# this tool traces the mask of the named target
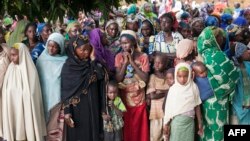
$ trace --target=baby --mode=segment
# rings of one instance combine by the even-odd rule
[[[195,74],[194,82],[196,83],[200,92],[200,97],[202,101],[204,101],[208,99],[209,98],[214,95],[213,90],[211,86],[207,77],[207,69],[205,65],[201,62],[196,62],[192,64],[192,68]]]

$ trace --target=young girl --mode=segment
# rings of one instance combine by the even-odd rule
[[[137,40],[135,32],[130,30],[124,30],[121,34],[121,39],[120,37],[122,47],[124,52],[117,54],[115,59],[116,75],[117,82],[121,82],[118,87],[122,89],[121,92],[122,97],[128,111],[124,113],[124,141],[149,141],[148,124],[145,97],[145,88],[148,77],[149,67],[149,62],[148,57],[145,53],[141,53],[137,44]]]
[[[165,107],[164,124],[166,139],[168,139],[171,141],[182,141],[185,137],[185,141],[194,141],[194,133],[195,129],[194,122],[195,114],[198,120],[199,129],[198,134],[201,135],[203,131],[202,126],[202,121],[200,109],[199,104],[200,106],[201,102],[199,95],[199,91],[198,88],[192,79],[192,71],[189,64],[185,63],[180,63],[176,66],[175,71],[175,81],[174,86],[170,87],[167,98]]]
[[[43,141],[46,134],[46,125],[45,123],[43,106],[41,90],[38,76],[36,68],[32,60],[27,47],[22,43],[17,43],[13,45],[10,51],[10,55],[11,63],[8,68],[4,79],[2,95],[3,105],[2,103],[3,125],[3,139],[9,141],[18,140]]]
[[[171,87],[174,83],[174,73],[175,69],[173,68],[171,68],[167,70],[166,75],[166,80],[169,87]],[[168,90],[165,96],[164,101],[162,107],[164,113],[165,111],[165,105],[168,93]]]
[[[103,113],[102,115],[104,122],[104,141],[121,141],[122,139],[122,128],[124,124],[123,119],[122,120],[123,113],[121,113],[126,111],[126,110],[125,106],[121,100],[120,96],[119,98],[118,95],[119,91],[118,89],[118,85],[116,81],[111,81],[108,83],[107,92],[107,96],[108,102],[107,113]]]
[[[157,53],[154,59],[154,74],[151,75],[149,80],[146,95],[147,93],[147,101],[152,101],[150,102],[150,113],[149,117],[150,121],[150,141],[158,141],[163,139],[163,120],[164,114],[162,109],[163,101],[169,87],[166,80],[165,69],[166,71],[166,56],[161,53],[158,54]]]

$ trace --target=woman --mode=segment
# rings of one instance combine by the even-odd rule
[[[69,141],[83,140],[86,141],[99,141],[99,135],[101,130],[102,124],[100,123],[101,119],[101,112],[105,112],[105,98],[104,94],[105,90],[104,77],[104,72],[102,68],[96,63],[92,46],[90,44],[86,36],[78,36],[71,39],[68,48],[69,49],[67,52],[68,58],[63,66],[61,76],[61,99],[63,106],[65,116],[66,128],[66,140]]]
[[[12,62],[9,66],[5,75],[4,84],[3,82],[2,98],[3,102],[2,106],[3,112],[3,139],[9,141],[18,140],[43,141],[46,134],[46,129],[44,117],[44,111],[43,107],[41,90],[38,76],[37,71],[33,62],[31,58],[27,47],[22,43],[17,43],[13,45],[10,51],[10,58]]]
[[[237,42],[235,48],[235,56],[234,54],[235,60],[234,58],[236,66],[240,69],[239,73],[240,79],[237,84],[236,90],[236,94],[233,99],[232,107],[233,115],[231,116],[232,118],[231,124],[242,125],[250,125],[250,89],[249,91],[250,83],[250,51],[247,46],[241,43]]]
[[[37,58],[40,56],[43,51],[44,51],[47,40],[49,36],[52,32],[51,26],[48,24],[44,23],[40,23],[39,25],[38,23],[37,29],[37,33],[39,37],[39,42],[36,46],[31,52],[31,56],[34,63],[36,63]]]
[[[183,61],[189,64],[190,65],[195,61],[196,55],[195,42],[189,39],[184,39],[180,41],[176,47],[176,61]]]
[[[119,33],[120,35],[119,26],[117,22],[113,20],[109,20],[106,25],[105,27],[106,37],[107,35],[108,44],[109,48],[114,55],[118,54],[121,50],[119,39]]]
[[[222,45],[222,38],[216,38],[213,31],[215,27],[206,27],[198,38],[198,51],[203,58],[203,62],[207,68],[209,81],[212,87],[215,95],[203,102],[202,109],[203,117],[204,133],[201,139],[205,141],[210,140],[216,140],[221,141],[224,139],[223,126],[229,123],[229,102],[233,95],[235,90],[239,75],[237,70],[232,63],[228,58],[224,52],[220,49]]]
[[[179,42],[179,41],[183,39],[183,37],[180,33],[176,31],[178,27],[178,23],[174,14],[170,12],[165,14],[160,17],[161,27],[161,31],[155,36],[154,47],[153,51],[157,52],[161,52],[166,54],[169,58],[171,62],[170,61],[170,65],[173,65],[173,60],[176,56],[176,46]]]
[[[1,65],[0,70],[0,105],[2,105],[2,87],[4,79],[5,73],[7,69],[10,62],[9,59],[9,50],[7,48],[6,44],[2,44],[4,43],[0,44],[0,67]],[[2,125],[3,125],[2,120],[2,108],[0,108],[0,141],[2,136],[3,138],[3,134]]]
[[[149,55],[149,52],[152,52],[153,47],[153,43],[154,39],[155,31],[153,24],[148,20],[147,19],[143,21],[140,29],[138,37],[139,39],[139,45],[142,49],[143,52]]]
[[[67,39],[65,40],[69,40],[74,37],[75,37],[79,34],[80,30],[80,26],[79,23],[78,23],[74,21],[70,23],[67,25],[66,31],[67,33],[65,38]]]
[[[106,67],[109,72],[111,72],[115,71],[114,64],[115,55],[106,47],[108,43],[104,33],[101,33],[100,29],[98,29],[96,28],[91,31],[89,35],[90,40],[90,44],[91,44],[95,51],[96,60]]]
[[[149,139],[148,121],[147,117],[145,97],[145,88],[147,80],[148,80],[149,64],[148,56],[145,54],[140,52],[137,44],[137,40],[135,32],[128,30],[124,30],[121,34],[120,40],[122,45],[123,51],[116,56],[115,60],[116,74],[116,78],[119,83],[119,87],[121,88],[121,96],[125,104],[127,110],[124,114],[124,141],[148,141]]]
[[[51,122],[52,119],[53,121],[53,115],[52,111],[58,107],[60,107],[61,95],[61,73],[62,67],[67,57],[66,58],[64,47],[64,38],[61,34],[57,33],[52,33],[49,37],[44,51],[38,59],[36,64],[41,84],[45,114],[45,118],[47,123]],[[50,137],[52,128],[49,132],[48,130],[48,137]],[[57,127],[53,127],[54,129]],[[56,111],[59,112],[60,110]]]
[[[233,18],[231,14],[223,14],[221,17],[221,22],[222,20],[220,27],[225,30],[227,26],[231,24],[233,20]]]
[[[157,15],[154,13],[153,12],[153,5],[152,5],[149,3],[145,3],[141,8],[140,12],[144,17],[144,18],[149,20],[153,23],[154,20],[157,19]]]
[[[201,17],[197,18],[194,18],[190,24],[192,31],[192,37],[195,39],[193,40],[197,40],[198,37],[204,28],[205,26],[203,18],[199,18]]]
[[[36,33],[37,25],[34,23],[30,23],[26,25],[24,32],[25,36],[27,39],[22,41],[22,43],[23,43],[28,47],[30,52],[35,48],[38,43],[38,38],[37,40]]]

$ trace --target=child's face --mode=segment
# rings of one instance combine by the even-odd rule
[[[53,41],[49,41],[48,44],[48,48],[47,46],[49,55],[54,56],[58,54],[59,54],[59,47],[57,43]]]
[[[123,51],[128,52],[130,52],[133,48],[134,45],[133,45],[132,41],[128,39],[128,38],[123,36],[120,40],[120,41]]]
[[[75,52],[77,56],[80,60],[88,59],[90,56],[92,49],[91,45],[89,44],[85,44],[81,46],[76,48],[75,51]]]
[[[155,71],[162,72],[164,69],[164,63],[162,58],[158,56],[156,56],[154,60],[154,67]]]
[[[118,92],[118,88],[110,85],[109,84],[108,89],[107,95],[109,100],[114,100],[116,97]]]
[[[187,83],[188,79],[189,72],[187,71],[178,71],[177,74],[177,80],[181,85],[185,85]]]
[[[189,28],[184,28],[181,30],[181,34],[182,34],[184,38],[190,37],[191,36],[191,32]]]
[[[166,80],[168,85],[171,86],[174,84],[174,74],[170,73],[167,73],[166,76]]]
[[[193,69],[195,73],[195,76],[202,77],[202,78],[207,77],[207,72],[205,68],[198,66],[194,67]]]
[[[141,30],[143,36],[146,37],[150,37],[151,35],[151,31],[152,33],[149,23],[144,22],[142,25]]]
[[[11,48],[10,53],[10,60],[15,64],[19,64],[19,51],[17,49],[13,48]]]

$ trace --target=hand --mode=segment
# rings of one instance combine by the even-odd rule
[[[201,136],[202,136],[204,131],[203,132],[203,128],[202,124],[199,124],[198,129],[198,135]]]
[[[93,47],[90,55],[90,58],[93,62],[95,59],[95,51]]]
[[[103,120],[108,121],[112,118],[108,115],[109,114],[104,113],[102,115]]]
[[[114,108],[114,103],[111,99],[108,103],[109,107]]]
[[[128,55],[129,53],[128,52],[124,52],[123,55],[124,60],[124,64],[128,65],[129,63]]]
[[[65,113],[64,118],[66,125],[67,125],[72,128],[74,128],[75,127],[74,122],[71,117],[72,117],[71,114],[66,114]]]
[[[151,104],[151,99],[147,98],[146,101],[147,105],[150,106]]]
[[[167,141],[169,139],[170,135],[170,126],[166,124],[165,124],[163,128],[163,133]]]

